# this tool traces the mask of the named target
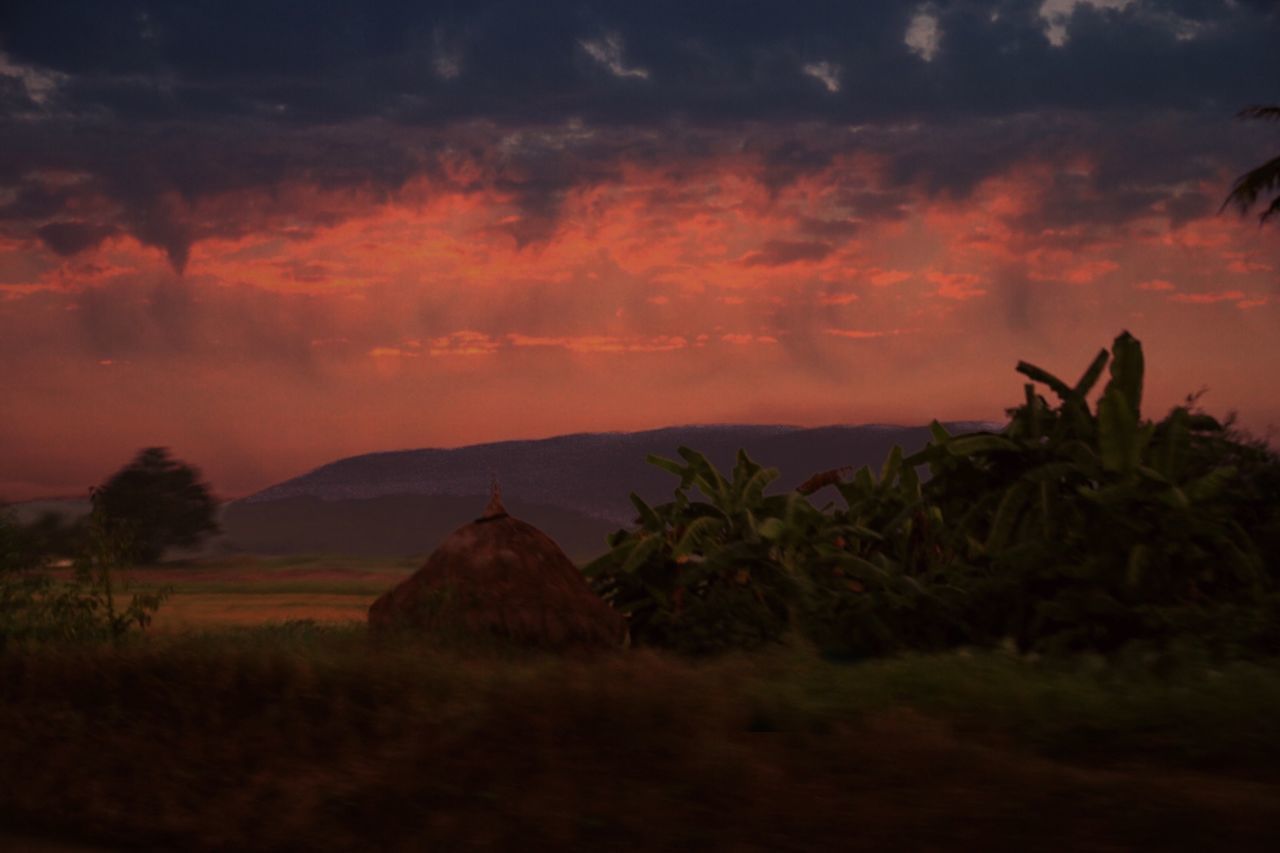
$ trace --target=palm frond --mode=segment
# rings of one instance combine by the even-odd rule
[[[1221,210],[1234,204],[1244,214],[1258,201],[1259,196],[1267,193],[1280,191],[1280,157],[1277,157],[1239,177],[1223,204]],[[1280,212],[1280,196],[1260,215],[1263,222],[1271,216]]]
[[[1261,220],[1264,222],[1273,215],[1280,213],[1280,196],[1277,196],[1272,202],[1268,209],[1260,216]]]
[[[1273,120],[1280,121],[1280,105],[1252,105],[1243,109],[1237,113],[1237,118],[1246,119],[1250,119]]]

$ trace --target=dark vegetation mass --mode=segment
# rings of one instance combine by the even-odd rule
[[[1140,342],[1124,332],[1071,384],[1025,361],[1016,368],[1029,380],[1004,429],[953,435],[935,422],[930,443],[910,456],[895,447],[880,470],[825,470],[790,492],[769,492],[777,473],[742,454],[726,476],[697,451],[681,447],[679,460],[651,457],[649,461],[678,479],[671,502],[652,506],[633,493],[637,524],[609,536],[609,550],[584,568],[596,592],[627,618],[631,643],[699,654],[798,640],[837,658],[1006,644],[1026,653],[1195,653],[1217,658],[1270,656],[1280,650],[1280,460],[1271,448],[1203,412],[1192,397],[1156,422],[1142,416],[1144,360]],[[93,492],[93,513],[76,527],[46,517],[24,527],[0,518],[0,641],[123,634],[146,623],[164,596],[136,594],[126,602],[112,579],[116,568],[155,561],[169,547],[190,547],[215,530],[215,501],[195,468],[150,447]],[[76,571],[56,581],[43,568],[59,555],[71,556]],[[837,488],[841,502],[817,507],[810,497],[826,485]]]
[[[1093,661],[1034,662],[1008,653],[893,657],[851,666],[789,651],[695,661],[645,651],[584,660],[505,651],[448,653],[417,645],[374,643],[363,632],[296,624],[212,635],[162,636],[124,646],[45,647],[25,655],[0,655],[0,848],[6,824],[32,836],[77,834],[119,850],[684,850],[799,851],[865,849],[946,850],[1268,850],[1280,839],[1280,797],[1276,797],[1280,673],[1242,661],[1211,670],[1192,667],[1172,675]]]
[[[1259,215],[1260,221],[1264,223],[1273,216],[1280,212],[1280,155],[1250,170],[1237,178],[1222,208],[1232,205],[1238,207],[1241,213],[1248,212],[1256,203],[1264,207]],[[1280,105],[1254,105],[1244,109],[1238,114],[1238,118],[1271,121],[1280,121]],[[1270,201],[1265,200],[1268,195],[1275,195]]]
[[[193,547],[218,529],[215,520],[217,504],[197,469],[173,458],[165,448],[154,447],[141,450],[136,458],[91,493],[92,510],[87,517],[70,523],[49,512],[27,525],[17,524],[0,509],[0,649],[10,642],[69,641],[107,639],[118,641],[132,630],[144,630],[166,597],[167,589],[126,592],[120,571],[134,565],[155,563],[169,547]],[[71,572],[56,577],[46,570],[51,562],[61,559],[70,564]]]
[[[1026,652],[1165,652],[1187,647],[1213,655],[1272,655],[1280,648],[1280,602],[1276,584],[1280,553],[1280,462],[1272,450],[1199,410],[1192,398],[1156,422],[1141,416],[1144,362],[1140,343],[1126,332],[1096,357],[1073,385],[1027,362],[1017,367],[1030,381],[1003,431],[951,435],[935,422],[933,441],[909,458],[895,448],[881,470],[825,471],[792,493],[765,495],[765,487],[778,475],[742,455],[727,478],[688,447],[678,460],[650,458],[679,479],[672,502],[650,507],[635,495],[638,525],[612,535],[610,551],[586,567],[603,596],[629,616],[633,641],[695,653],[760,646],[798,631],[831,655],[864,656],[905,650],[1007,642]],[[844,506],[815,507],[804,495],[830,483],[838,487]],[[1088,397],[1106,372],[1110,376],[1093,406]]]
[[[172,457],[166,448],[152,447],[140,451],[133,461],[110,478],[95,494],[95,499],[102,509],[104,519],[124,537],[128,557],[140,564],[156,563],[168,548],[193,548],[208,536],[218,531],[216,520],[217,503],[207,484],[200,482],[200,471]]]

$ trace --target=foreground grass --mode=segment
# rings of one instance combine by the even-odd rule
[[[766,851],[885,846],[1066,849],[1084,847],[1270,847],[1280,835],[1280,665],[1186,666],[1170,671],[1093,662],[1045,663],[996,654],[910,657],[843,666],[797,650],[699,663],[634,652],[589,659],[566,659],[496,650],[466,653],[404,642],[375,644],[360,630],[296,625],[153,637],[122,648],[38,648],[0,654],[0,809],[9,824],[124,845],[208,849],[433,849],[457,847],[635,849],[675,846]]]

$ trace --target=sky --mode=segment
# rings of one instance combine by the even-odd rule
[[[1263,435],[1280,417],[1280,223],[1220,208],[1236,176],[1280,153],[1280,124],[1237,120],[1241,107],[1280,100],[1280,4],[1272,0],[968,0],[541,2],[240,2],[5,0],[0,22],[0,498],[85,494],[145,446],[162,445],[201,469],[221,497],[240,496],[337,458],[365,452],[692,423],[927,423],[930,419],[997,420],[1022,398],[1021,358],[1073,379],[1123,329],[1142,340],[1147,356],[1146,414],[1156,417],[1199,390],[1203,407]]]

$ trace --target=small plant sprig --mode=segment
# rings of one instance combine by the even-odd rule
[[[93,508],[85,528],[87,534],[74,561],[70,578],[60,579],[50,574],[47,559],[22,547],[17,525],[7,518],[0,518],[0,645],[47,642],[122,642],[133,632],[146,630],[154,614],[171,593],[169,588],[133,592],[124,600],[128,587],[120,573],[129,566],[130,538],[128,527],[108,517],[94,492]]]
[[[129,554],[134,553],[135,535],[130,523],[109,517],[105,509],[100,490],[94,488],[91,492],[92,511],[89,518],[87,547],[84,552],[75,562],[75,577],[84,590],[85,603],[95,616],[93,620],[112,642],[119,643],[133,630],[146,630],[151,623],[154,614],[173,591],[169,586],[145,592],[133,592],[126,605],[117,602],[117,592],[128,592],[128,585],[120,575],[130,564]]]

